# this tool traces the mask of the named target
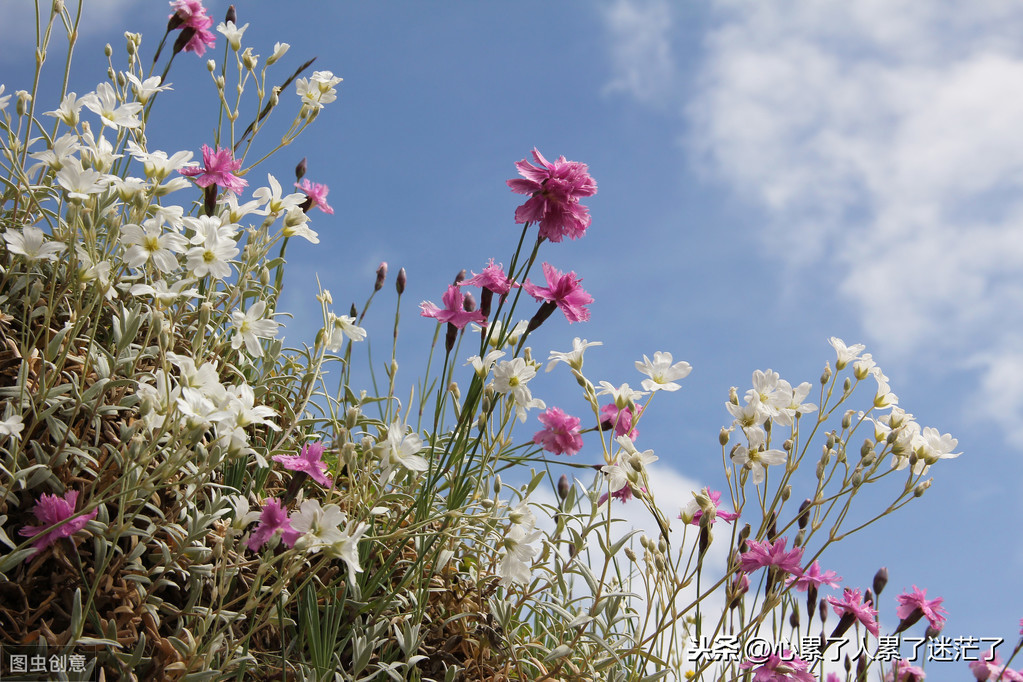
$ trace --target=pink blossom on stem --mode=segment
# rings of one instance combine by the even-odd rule
[[[771,654],[765,659],[760,658],[753,660],[746,661],[740,664],[740,669],[747,670],[756,668],[752,678],[753,682],[816,682],[816,678],[809,670],[810,664],[801,659],[788,649],[783,649],[779,654]]]
[[[627,502],[633,498],[633,493],[630,485],[627,484],[615,492],[601,494],[603,495],[598,499],[598,507],[604,504],[610,498],[616,499],[623,503]],[[646,492],[646,487],[640,487],[641,492]]]
[[[281,532],[282,540],[290,548],[302,534],[292,528],[283,504],[277,498],[269,498],[262,508],[258,525],[249,538],[247,544],[250,550],[257,551],[279,531]]]
[[[305,444],[299,455],[292,456],[286,455],[277,455],[271,458],[281,464],[287,469],[294,471],[305,473],[322,485],[329,488],[332,484],[331,478],[326,473],[327,465],[322,458],[325,448],[321,442]]]
[[[803,550],[798,547],[788,551],[784,550],[788,538],[780,538],[772,544],[766,540],[762,542],[753,540],[747,542],[748,550],[740,556],[740,568],[747,573],[765,567],[772,567],[789,573],[796,574],[800,573],[800,565]]]
[[[542,266],[548,284],[547,288],[532,284],[528,278],[522,287],[538,301],[556,305],[563,312],[570,323],[589,320],[590,316],[590,311],[584,307],[593,302],[593,298],[579,285],[581,281],[574,272],[564,274],[545,262]]]
[[[567,161],[563,156],[553,163],[549,162],[534,148],[532,153],[537,166],[532,165],[525,159],[515,164],[522,177],[506,181],[508,185],[515,193],[530,195],[530,199],[516,209],[515,218],[517,224],[539,222],[539,237],[559,243],[566,235],[571,239],[582,237],[591,221],[587,208],[578,202],[581,197],[592,196],[598,190],[584,163]]]
[[[488,264],[481,273],[477,274],[473,273],[473,277],[460,283],[463,286],[476,286],[490,290],[492,292],[503,296],[509,293],[512,288],[517,285],[503,270],[502,265],[493,263],[495,259],[491,258]]]
[[[924,671],[921,667],[912,666],[909,661],[900,659],[896,663],[895,669],[885,674],[885,682],[922,682],[926,676]]]
[[[821,571],[818,561],[815,560],[807,569],[791,576],[788,580],[788,584],[794,584],[797,590],[805,592],[810,586],[818,587],[823,584],[832,587],[838,587],[838,581],[842,580],[835,571],[829,570],[825,572]]]
[[[947,611],[941,606],[943,599],[926,600],[926,590],[919,590],[914,584],[912,593],[901,594],[896,598],[899,603],[896,614],[908,628],[922,617],[926,617],[932,627],[939,630],[943,628],[946,621]],[[900,623],[900,630],[905,628]]]
[[[629,407],[619,409],[616,404],[612,402],[602,407],[600,412],[601,424],[608,425],[604,428],[614,428],[616,436],[626,436],[632,440],[635,441],[639,434],[638,429],[633,427],[633,423],[642,414],[643,408],[637,405],[635,415]]]
[[[828,597],[827,601],[831,604],[836,614],[844,619],[848,616],[852,620],[856,620],[863,624],[868,631],[875,636],[878,636],[879,629],[876,619],[877,611],[868,604],[863,604],[863,597],[860,590],[845,588],[842,601],[833,597]]]
[[[312,183],[307,179],[303,179],[301,183],[295,183],[295,187],[299,189],[306,194],[311,203],[310,207],[318,207],[324,212],[328,214],[333,214],[334,210],[327,202],[326,198],[329,192],[329,188],[326,184]]]
[[[582,438],[579,433],[580,419],[565,413],[557,407],[551,407],[537,416],[546,429],[537,432],[533,437],[533,442],[542,445],[544,449],[555,454],[575,455],[583,446]]]
[[[51,544],[61,538],[69,538],[83,528],[88,522],[96,517],[99,509],[93,509],[90,513],[74,515],[79,491],[68,491],[63,498],[54,495],[42,493],[34,508],[34,514],[42,525],[36,526],[25,526],[18,531],[22,536],[35,538],[32,544],[36,551],[27,557],[26,561],[30,560]],[[67,522],[52,530],[48,530],[61,522]]]
[[[234,175],[233,172],[239,169],[242,161],[233,159],[233,153],[231,149],[217,147],[216,151],[204,144],[202,150],[204,167],[186,167],[179,170],[182,175],[195,178],[196,185],[205,188],[212,185],[219,186],[237,194],[247,185],[247,181]]]
[[[187,40],[181,50],[188,52],[193,52],[198,56],[202,56],[207,47],[214,47],[216,40],[215,35],[208,30],[213,23],[213,19],[207,15],[206,10],[203,6],[201,0],[173,0],[170,4],[174,12],[170,17],[170,30],[179,29],[183,31],[183,37]]]
[[[718,518],[730,523],[741,516],[738,513],[725,511],[719,507],[720,499],[722,495],[721,491],[710,490],[708,487],[704,487],[702,491],[710,501],[714,509],[714,519],[711,520],[712,523]],[[694,499],[690,504],[692,508],[691,513],[690,525],[700,526],[704,511]],[[680,513],[678,519],[684,519],[683,514]]]
[[[464,300],[458,285],[452,284],[447,289],[442,299],[445,307],[440,309],[430,301],[425,301],[420,304],[421,316],[435,318],[438,322],[451,324],[458,329],[462,329],[471,322],[475,322],[481,325],[485,323],[485,316],[479,311],[465,311]]]

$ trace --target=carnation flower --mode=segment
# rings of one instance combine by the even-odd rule
[[[442,299],[445,307],[440,309],[430,301],[425,301],[420,304],[421,316],[435,318],[438,322],[451,324],[461,330],[470,322],[484,323],[485,318],[480,311],[465,311],[464,306],[464,299],[458,285],[449,285]]]
[[[532,284],[528,278],[522,287],[538,301],[545,303],[530,322],[530,328],[535,329],[549,316],[555,307],[560,308],[570,323],[589,320],[591,312],[584,307],[593,302],[593,298],[580,285],[580,280],[574,272],[564,274],[545,262],[542,267],[549,286],[543,287]]]
[[[304,445],[299,455],[292,456],[286,455],[277,455],[272,457],[273,461],[280,463],[287,469],[306,474],[325,487],[332,487],[332,478],[325,473],[328,465],[322,460],[325,447],[322,443],[317,442]]]
[[[809,670],[810,664],[803,660],[787,649],[783,649],[781,654],[770,654],[765,660],[747,661],[740,664],[740,669],[749,670],[755,668],[752,678],[753,682],[816,682],[816,677]]]
[[[793,574],[799,574],[803,550],[798,546],[786,552],[787,538],[781,538],[772,543],[765,541],[761,542],[753,540],[747,542],[748,550],[740,556],[740,569],[748,573],[766,567],[772,567]]]
[[[292,547],[299,536],[299,532],[293,529],[287,515],[287,511],[279,500],[275,498],[270,498],[265,502],[259,517],[259,523],[248,539],[247,545],[250,550],[257,551],[276,534],[280,532],[283,541],[287,546]]]
[[[579,433],[580,419],[565,413],[557,407],[552,407],[537,416],[546,429],[537,432],[533,437],[533,442],[542,445],[544,449],[555,454],[575,455],[582,448],[583,442]]]
[[[838,583],[841,579],[836,572],[829,570],[822,573],[818,561],[815,560],[808,568],[789,578],[787,583],[795,586],[797,590],[806,592],[810,587],[818,588],[821,584],[832,587],[838,587]]]
[[[638,429],[633,427],[634,421],[638,419],[644,408],[637,406],[634,411],[630,407],[618,408],[615,403],[609,403],[601,408],[600,412],[601,424],[607,426],[604,428],[614,428],[616,436],[625,436],[634,441],[639,435]]]
[[[25,526],[18,531],[22,536],[35,538],[31,545],[36,549],[25,560],[30,560],[60,538],[68,538],[83,529],[88,522],[97,516],[98,509],[94,509],[87,514],[74,514],[79,491],[68,491],[63,498],[50,494],[43,493],[35,505],[34,514],[41,524],[37,526]]]
[[[926,600],[926,590],[919,590],[914,584],[912,593],[906,593],[895,597],[899,603],[896,614],[902,620],[897,631],[901,632],[914,624],[922,617],[926,617],[931,627],[939,630],[943,628],[946,621],[947,612],[941,605],[944,599],[940,598],[930,600]]]
[[[524,159],[515,165],[524,179],[507,180],[507,184],[514,192],[532,196],[527,202],[517,208],[515,214],[515,223],[539,222],[539,237],[559,243],[565,235],[572,239],[582,237],[591,221],[587,208],[579,203],[579,199],[596,193],[597,187],[585,164],[567,161],[563,155],[554,163],[548,162],[534,147],[533,158],[540,165],[534,166]]]
[[[874,636],[878,635],[879,627],[876,620],[877,611],[868,604],[864,604],[862,595],[859,589],[853,589],[845,588],[842,600],[828,596],[827,601],[831,604],[836,614],[842,618],[832,637],[837,637],[844,633],[853,622],[858,621]]]
[[[329,192],[329,188],[326,184],[312,183],[307,179],[303,179],[301,184],[295,182],[296,187],[306,194],[309,208],[318,207],[324,212],[328,214],[333,214],[334,210],[327,202],[326,198]]]
[[[202,150],[204,167],[186,167],[179,170],[182,175],[195,178],[196,185],[204,188],[213,185],[219,186],[235,193],[240,193],[244,187],[248,185],[247,181],[236,176],[234,174],[241,166],[241,160],[234,160],[231,148],[222,148],[218,146],[215,150],[204,144]]]

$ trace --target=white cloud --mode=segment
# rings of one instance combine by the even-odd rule
[[[823,260],[837,275],[841,293],[851,302],[874,345],[892,356],[921,359],[956,358],[981,370],[977,388],[987,391],[1004,382],[1003,368],[1023,365],[1023,352],[1013,340],[1023,334],[1023,140],[1023,51],[1015,38],[1023,25],[1023,7],[993,0],[974,3],[889,1],[791,3],[772,0],[755,3],[721,0],[715,4],[717,27],[708,35],[699,88],[687,114],[691,127],[689,145],[712,175],[767,209],[774,219],[764,238],[799,277]],[[1023,415],[1023,395],[1013,396],[1003,420],[1007,428]]]
[[[640,3],[627,0],[618,0],[603,9],[602,15],[609,38],[612,77],[605,89],[609,92],[624,92],[647,104],[658,102],[669,91],[674,76],[675,66],[670,39],[672,24],[671,10],[666,0],[650,0]]]

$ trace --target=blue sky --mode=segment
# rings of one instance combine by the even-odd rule
[[[674,510],[696,486],[722,487],[717,431],[731,421],[723,407],[730,385],[746,391],[753,370],[773,368],[794,384],[819,377],[825,361],[835,362],[828,336],[867,344],[909,413],[958,439],[962,457],[933,466],[934,484],[923,499],[836,547],[830,562],[850,587],[866,587],[881,564],[892,574],[881,620],[894,627],[894,595],[915,584],[946,600],[949,636],[1004,637],[1014,644],[1023,612],[1023,540],[1019,524],[1023,474],[1023,138],[1017,130],[1023,117],[1023,9],[1001,2],[808,2],[709,0],[697,3],[619,0],[614,2],[422,3],[238,3],[239,23],[250,23],[242,43],[266,57],[277,40],[292,44],[278,79],[309,57],[343,78],[338,97],[303,138],[264,167],[285,182],[299,158],[308,157],[309,179],[330,184],[334,216],[313,215],[321,244],[292,243],[282,309],[293,313],[288,342],[311,341],[318,321],[315,274],[341,310],[365,300],[380,260],[409,271],[398,356],[405,381],[417,376],[434,325],[418,317],[417,302],[438,299],[459,269],[480,270],[490,257],[507,264],[520,230],[511,219],[520,199],[503,184],[531,149],[589,164],[600,191],[587,202],[594,220],[584,240],[545,245],[540,258],[579,275],[594,299],[591,322],[571,325],[555,317],[532,338],[535,356],[570,348],[573,335],[605,343],[586,354],[590,379],[640,383],[632,362],[661,349],[694,365],[682,391],[659,398],[641,424],[641,445],[660,455],[661,504]],[[144,32],[143,53],[151,56],[167,19],[163,4],[95,0],[83,31],[71,88],[85,93],[106,76],[101,46],[109,41],[121,59],[124,29]],[[215,110],[204,59],[179,55],[155,121],[166,138],[151,140],[150,148],[197,150],[212,139]],[[30,86],[29,2],[0,6],[6,48],[0,54],[0,79],[10,92]],[[390,283],[377,299],[367,324],[378,360],[388,356],[393,292]],[[534,392],[550,404],[581,412],[582,403],[567,372],[540,378]],[[228,3],[206,3],[219,22]],[[223,38],[208,56],[223,59]],[[266,183],[253,173],[250,189]]]

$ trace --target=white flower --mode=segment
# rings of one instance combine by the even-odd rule
[[[751,472],[751,479],[754,485],[762,483],[766,475],[765,467],[769,465],[782,464],[788,460],[785,452],[777,449],[763,449],[765,444],[765,436],[762,430],[758,429],[747,433],[749,440],[749,446],[739,445],[734,448],[731,455],[733,463]]]
[[[293,207],[288,210],[285,216],[283,223],[282,234],[286,237],[300,236],[314,244],[319,244],[318,234],[308,226],[309,217],[301,208]]]
[[[562,352],[550,351],[546,371],[549,372],[559,362],[565,362],[573,369],[577,371],[581,370],[583,363],[583,356],[586,349],[590,347],[602,345],[602,342],[588,342],[587,340],[577,337],[573,339],[573,350],[568,352]]]
[[[235,333],[231,341],[232,348],[239,349],[244,342],[247,352],[254,357],[262,357],[263,353],[259,338],[273,338],[278,332],[279,323],[270,318],[264,318],[266,306],[266,301],[260,300],[243,313],[237,310],[231,312],[232,322]]]
[[[221,221],[227,223],[239,223],[244,216],[251,214],[260,214],[259,208],[262,204],[257,200],[252,200],[240,205],[238,203],[238,197],[233,193],[229,192],[224,194],[221,204],[226,204],[226,208],[221,212]]]
[[[734,418],[734,422],[745,429],[751,427],[758,427],[766,421],[769,415],[760,402],[759,395],[755,393],[747,396],[747,402],[743,407],[730,402],[726,402],[725,407]]]
[[[335,352],[339,351],[343,343],[344,337],[356,342],[362,341],[366,338],[367,334],[365,329],[355,324],[356,319],[346,315],[338,316],[332,313],[328,314],[328,324],[326,344],[327,351]]]
[[[55,171],[59,171],[65,164],[72,160],[78,162],[72,155],[82,148],[77,136],[67,133],[53,141],[52,148],[31,154],[30,158],[36,159]],[[34,166],[30,171],[30,173],[38,167]]]
[[[275,42],[273,54],[267,59],[266,64],[269,66],[281,58],[289,50],[290,46],[288,43]]]
[[[502,543],[506,553],[499,564],[498,572],[502,577],[502,585],[511,586],[517,583],[524,585],[528,583],[531,575],[531,563],[538,550],[531,545],[543,535],[539,530],[528,531],[522,524],[512,524]]]
[[[523,526],[527,532],[534,529],[536,521],[536,517],[529,507],[527,500],[521,500],[519,504],[508,512],[508,518],[512,524]]]
[[[627,382],[618,387],[616,387],[606,381],[600,381],[601,390],[596,395],[608,395],[612,397],[612,400],[619,409],[623,409],[626,407],[633,408],[636,401],[648,393],[632,389]]]
[[[941,434],[937,429],[930,427],[924,427],[921,433],[915,435],[913,439],[913,447],[919,459],[923,461],[928,466],[935,463],[940,459],[957,458],[961,453],[952,452],[958,444],[958,440],[954,438],[949,433]],[[926,469],[920,473],[926,473]]]
[[[298,510],[290,519],[291,527],[296,531],[303,534],[295,543],[294,548],[313,554],[336,543],[342,543],[352,538],[348,534],[340,530],[340,525],[346,522],[346,514],[336,505],[331,503],[322,508],[319,501],[311,499],[303,502]]]
[[[34,226],[26,226],[20,231],[9,230],[2,235],[8,244],[8,248],[11,253],[22,255],[30,262],[38,260],[46,260],[55,261],[58,255],[65,251],[65,244],[55,241],[46,241],[42,229]]]
[[[275,215],[283,211],[288,211],[294,208],[299,208],[305,199],[305,195],[301,193],[293,193],[282,197],[282,189],[280,184],[273,175],[268,174],[269,187],[263,187],[256,189],[253,193],[254,198],[265,204],[264,215]]]
[[[864,344],[855,344],[851,346],[847,346],[842,340],[836,337],[830,337],[829,342],[836,351],[837,355],[836,366],[836,370],[842,370],[850,362],[858,358],[865,348]]]
[[[5,96],[0,96],[0,111],[3,111],[7,106],[9,102],[11,95],[7,95]],[[0,83],[0,95],[2,95],[6,86]]]
[[[58,118],[68,126],[74,128],[78,125],[79,119],[79,113],[84,103],[84,98],[79,99],[75,92],[69,92],[64,97],[61,104],[57,110],[46,112],[44,115],[52,116]],[[3,86],[0,86],[0,92],[3,92]]]
[[[222,279],[228,277],[231,273],[231,268],[227,261],[238,254],[239,250],[235,242],[229,239],[221,239],[216,232],[207,235],[204,245],[194,247],[188,250],[186,254],[187,260],[186,264],[189,270],[195,277],[200,278],[209,275],[215,279]]]
[[[105,190],[108,184],[107,176],[94,169],[84,169],[80,161],[71,157],[56,174],[56,181],[69,192],[69,199],[84,201],[88,199],[90,195],[99,193]]]
[[[646,470],[648,465],[658,460],[652,450],[638,451],[631,439],[626,436],[619,436],[615,438],[621,447],[613,463],[602,467],[601,471],[606,475],[609,486],[609,492],[613,493],[623,488],[631,482],[638,488],[644,487],[642,484],[647,475]]]
[[[233,21],[229,21],[225,23],[221,22],[217,27],[217,31],[223,34],[231,46],[232,50],[237,51],[240,49],[241,41],[242,36],[250,24],[247,23],[239,29]]]
[[[779,402],[780,406],[778,414],[773,418],[778,425],[793,426],[796,415],[817,411],[817,406],[812,404],[804,404],[803,401],[812,389],[812,385],[808,382],[803,382],[794,389],[786,380],[779,380],[780,394],[785,398]]]
[[[527,410],[533,408],[543,409],[547,406],[542,400],[533,398],[530,390],[526,384],[536,375],[536,368],[520,357],[507,361],[502,361],[495,367],[493,384],[496,391],[502,394],[508,394],[516,410],[519,420],[524,423],[527,418]]]
[[[187,279],[181,280],[170,286],[161,278],[151,285],[141,283],[130,286],[129,293],[133,296],[152,296],[160,307],[170,306],[180,298],[198,296],[199,292],[195,289],[185,289],[195,280]]]
[[[85,95],[82,99],[83,104],[95,113],[100,116],[103,125],[115,128],[135,128],[142,124],[135,116],[143,109],[143,104],[137,102],[121,104],[113,87],[108,83],[99,83],[95,92]]]
[[[139,268],[151,260],[159,272],[168,273],[173,271],[179,266],[175,254],[185,252],[188,242],[183,236],[174,232],[164,232],[160,224],[152,219],[146,219],[141,226],[130,224],[121,227],[121,241],[127,248],[124,255],[124,261],[130,267]]]
[[[746,392],[746,400],[751,401],[754,397],[759,400],[759,404],[769,418],[777,417],[783,404],[787,402],[788,397],[784,393],[779,374],[770,369],[766,371],[755,370],[752,376],[753,388]]]
[[[268,420],[268,418],[277,416],[275,411],[267,406],[254,404],[255,397],[253,389],[245,383],[227,388],[227,403],[223,406],[226,416],[221,424],[240,429],[244,429],[251,425],[264,425],[276,431],[281,430],[278,425]]]
[[[115,160],[123,156],[119,154],[115,154],[113,145],[109,142],[101,132],[97,139],[89,129],[81,136],[85,144],[82,148],[83,165],[86,163],[94,169],[106,173],[112,169]]]
[[[0,422],[0,435],[5,435],[10,436],[15,439],[21,439],[21,432],[24,428],[23,418],[19,413],[8,417]],[[0,92],[2,92],[2,86],[0,86]]]
[[[506,354],[504,351],[496,350],[492,350],[482,358],[479,356],[473,356],[469,358],[465,364],[473,366],[475,372],[481,379],[485,379],[493,367],[495,362]]]
[[[127,73],[127,79],[131,82],[137,98],[144,106],[155,93],[173,89],[168,85],[161,85],[161,76],[153,76],[141,81],[135,74]]]
[[[645,390],[653,392],[658,390],[677,391],[682,387],[674,381],[687,377],[691,371],[691,364],[683,361],[672,364],[672,353],[656,351],[652,363],[645,354],[642,362],[636,361],[635,366],[637,370],[650,378],[642,381],[642,386]]]
[[[429,470],[429,465],[426,459],[416,453],[422,451],[423,443],[417,433],[407,432],[407,427],[398,420],[389,425],[385,438],[374,447],[381,460],[382,470],[380,481],[381,486],[386,484],[395,468],[400,466],[411,471],[421,472]]]
[[[358,543],[369,528],[368,524],[360,522],[352,533],[347,528],[341,532],[342,538],[332,543],[324,549],[324,553],[328,556],[342,559],[347,566],[349,574],[349,581],[354,583],[356,574],[363,571],[359,563],[358,548]]]
[[[336,100],[336,91],[333,87],[343,81],[340,77],[335,77],[331,71],[315,71],[309,79],[301,78],[296,80],[296,91],[301,100],[303,108],[317,110],[327,104]]]
[[[179,151],[169,158],[166,152],[158,150],[151,153],[147,152],[134,142],[128,142],[128,149],[131,155],[137,160],[143,163],[144,172],[147,178],[160,182],[167,178],[171,173],[177,171],[186,166],[195,164],[190,162],[193,155],[192,151]]]

